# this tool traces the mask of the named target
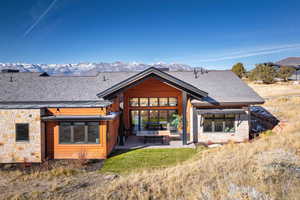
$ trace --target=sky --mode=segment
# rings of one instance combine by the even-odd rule
[[[112,62],[119,61],[126,62],[155,63],[159,62],[188,64],[194,67],[203,67],[209,69],[227,69],[237,62],[242,62],[249,69],[258,63],[267,62],[275,62],[286,57],[300,56],[300,0],[294,0],[179,0],[26,0],[0,0],[0,63],[18,62],[27,63],[63,64],[85,62]]]

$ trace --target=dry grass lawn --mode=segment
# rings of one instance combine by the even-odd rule
[[[72,172],[58,173],[44,172],[44,174],[31,174],[25,175],[20,172],[0,172],[0,193],[2,198],[29,199],[152,199],[205,199],[209,200],[220,199],[286,199],[296,200],[300,198],[300,95],[300,87],[286,84],[280,85],[261,85],[249,84],[264,97],[268,97],[265,107],[282,121],[279,127],[273,130],[274,134],[264,134],[260,137],[250,142],[239,144],[228,144],[218,148],[205,150],[196,154],[190,159],[177,165],[161,169],[146,170],[139,172],[116,176],[96,172],[78,173]],[[48,184],[48,188],[42,186],[33,184]]]

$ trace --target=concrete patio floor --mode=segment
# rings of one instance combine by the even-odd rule
[[[151,143],[144,143],[143,137],[133,136],[129,136],[126,141],[125,144],[126,145],[118,145],[114,148],[117,149],[130,149],[149,148],[195,148],[195,144],[193,143],[188,143],[187,145],[183,145],[181,140],[172,140],[168,143],[170,144]]]

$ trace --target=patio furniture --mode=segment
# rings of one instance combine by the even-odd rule
[[[148,142],[154,143],[158,141],[162,144],[169,144],[170,138],[170,132],[168,131],[148,131],[144,132],[139,132],[135,135],[138,136],[143,137],[144,141],[144,143],[150,143]]]

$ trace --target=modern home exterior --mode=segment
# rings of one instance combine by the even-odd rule
[[[76,159],[82,157],[90,159],[106,159],[120,139],[132,135],[140,136],[151,135],[170,135],[179,138],[183,145],[190,143],[225,143],[230,141],[241,142],[249,139],[250,120],[249,107],[254,104],[261,104],[265,101],[234,74],[230,71],[196,71],[175,72],[164,69],[149,68],[141,72],[108,72],[100,73],[96,76],[85,77],[81,76],[49,76],[45,73],[18,72],[9,70],[0,72],[0,163],[35,162],[41,162],[45,159]]]

